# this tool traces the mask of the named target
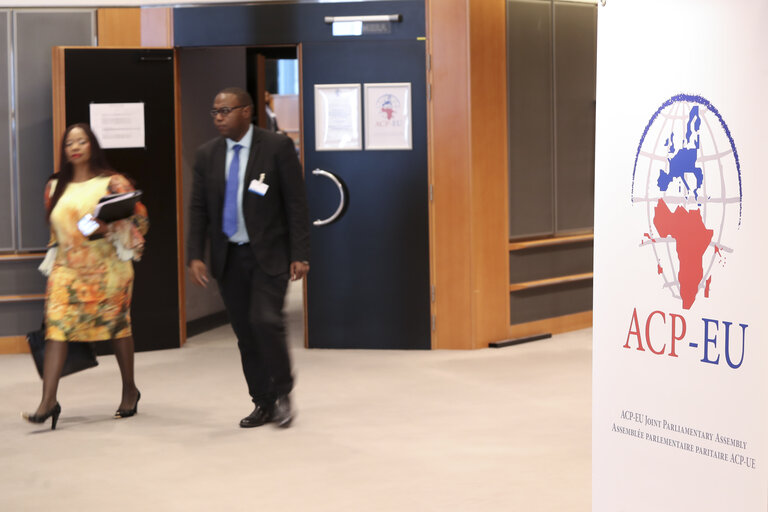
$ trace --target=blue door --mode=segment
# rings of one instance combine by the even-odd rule
[[[419,40],[345,40],[302,44],[303,118],[304,164],[311,222],[318,221],[311,228],[311,269],[307,282],[308,347],[326,348],[429,349],[430,343],[427,125],[425,43]],[[366,83],[409,83],[411,92],[412,149],[380,150],[349,150],[319,151],[316,145],[314,88],[319,84],[359,84],[362,92]],[[366,117],[363,112],[361,140],[365,137]],[[336,213],[335,221],[322,224]]]

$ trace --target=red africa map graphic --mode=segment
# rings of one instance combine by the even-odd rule
[[[713,237],[713,230],[707,229],[704,224],[699,210],[687,210],[680,206],[672,213],[663,199],[659,199],[654,211],[654,224],[662,238],[670,236],[675,239],[677,253],[680,265],[678,276],[680,291],[684,309],[690,309],[696,297],[699,285],[703,276],[702,258]],[[709,294],[710,279],[706,281],[705,295]]]

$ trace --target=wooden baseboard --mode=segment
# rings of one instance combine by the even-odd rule
[[[526,337],[546,333],[557,334],[590,327],[592,326],[593,316],[592,311],[588,311],[531,322],[513,325],[509,328],[509,339]]]
[[[510,242],[508,247],[509,251],[513,251],[552,246],[559,245],[592,241],[595,239],[593,233],[585,234],[537,239],[524,241]]]
[[[7,337],[0,337],[0,354],[16,354],[29,353],[29,347],[25,336],[9,336]]]
[[[577,274],[526,282],[510,284],[509,289],[512,292],[548,286],[553,286],[568,283],[593,279],[593,272]]]

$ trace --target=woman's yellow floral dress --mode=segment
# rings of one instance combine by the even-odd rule
[[[110,224],[110,235],[91,241],[78,231],[77,222],[87,213],[92,213],[99,199],[104,195],[132,191],[133,187],[123,175],[96,176],[88,181],[69,184],[50,215],[51,243],[57,245],[56,257],[47,283],[45,313],[46,339],[58,341],[93,341],[124,338],[131,335],[130,307],[134,274],[132,260],[124,261],[119,258],[115,245],[117,239],[128,249],[133,250],[133,260],[139,259],[149,224],[145,207],[138,202],[133,217]],[[45,188],[46,211],[56,185],[56,180],[51,180]]]

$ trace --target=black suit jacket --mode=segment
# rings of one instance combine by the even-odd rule
[[[285,136],[266,131],[254,126],[253,138],[245,174],[243,190],[243,213],[252,251],[261,269],[269,275],[277,275],[288,272],[291,261],[309,261],[309,224],[305,188],[301,169],[292,140]],[[210,269],[214,278],[222,279],[229,240],[222,230],[222,216],[226,183],[226,139],[218,136],[199,147],[195,156],[193,188],[190,209],[190,224],[187,248],[187,262],[196,259],[205,261],[205,241],[210,240],[211,254]],[[269,189],[264,197],[249,191],[248,187],[252,180],[257,180],[263,172]]]

